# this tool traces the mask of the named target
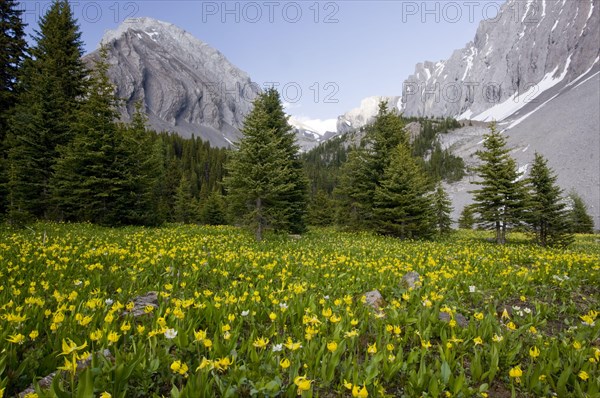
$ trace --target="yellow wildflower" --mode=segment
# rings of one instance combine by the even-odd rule
[[[25,336],[19,333],[19,334],[9,336],[9,338],[7,338],[7,341],[12,342],[10,343],[18,344],[22,345],[25,341]]]
[[[183,363],[179,360],[177,360],[172,363],[170,367],[173,372],[181,375],[185,375],[188,371],[188,367],[186,363]]]
[[[377,352],[376,342],[371,345],[368,346],[367,351],[370,354],[376,354]]]
[[[361,389],[359,386],[355,385],[352,389],[352,395],[353,397],[364,398],[368,397],[368,392],[365,386],[364,385]]]
[[[301,348],[302,348],[302,346],[300,342],[293,342],[292,338],[290,337],[289,336],[287,340],[284,344],[284,346],[292,351],[295,351]]]
[[[509,376],[512,378],[518,379],[516,380],[519,381],[519,379],[523,374],[522,370],[520,367],[520,365],[517,365],[509,370]]]
[[[281,360],[280,363],[279,363],[282,368],[285,369],[289,368],[291,364],[289,359],[285,358]]]
[[[333,352],[337,350],[338,346],[337,342],[333,341],[327,343],[327,349],[331,352]]]
[[[259,337],[261,338],[257,338],[253,343],[253,346],[257,348],[264,349],[269,342],[269,339],[267,338]]]
[[[308,391],[309,390],[311,386],[312,380],[307,379],[306,376],[299,376],[294,379],[294,384],[297,386],[298,390],[298,395],[302,395],[304,391]]]
[[[111,331],[108,335],[108,341],[112,343],[116,343],[119,340],[120,336],[119,334],[113,331]]]
[[[77,344],[70,339],[63,339],[62,342],[62,353],[58,355],[69,355],[74,352],[78,351],[87,347],[87,342],[84,342],[81,346],[77,346]]]
[[[536,358],[540,355],[540,353],[539,349],[535,346],[531,348],[530,347],[529,354],[530,356],[535,359]]]

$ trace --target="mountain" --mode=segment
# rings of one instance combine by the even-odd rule
[[[498,121],[500,130],[507,135],[511,153],[526,177],[536,151],[544,155],[558,175],[558,184],[566,191],[575,190],[583,197],[594,220],[596,228],[600,228],[600,45],[600,5],[597,0],[509,0],[501,6],[497,17],[480,23],[474,40],[461,49],[454,51],[449,59],[436,62],[417,63],[414,74],[405,79],[402,97],[391,97],[390,104],[399,98],[398,108],[406,116],[454,117],[463,121],[466,126],[440,136],[442,146],[461,156],[469,167],[477,164],[476,152],[482,148],[483,135],[489,131],[487,122]],[[371,121],[376,112],[378,100],[387,97],[368,97],[358,108],[338,117],[338,134],[360,128]],[[476,176],[472,175],[459,182],[446,186],[453,201],[455,221],[465,205],[473,202],[469,191],[480,187],[474,184]]]
[[[402,103],[403,113],[408,116],[447,116],[484,121],[503,120],[540,96],[546,91],[571,82],[590,71],[599,61],[600,49],[599,45],[600,7],[597,0],[510,0],[503,4],[496,18],[481,21],[474,40],[468,43],[465,48],[454,51],[449,59],[436,62],[426,62],[417,64],[415,72],[404,81]]]
[[[349,111],[337,118],[337,133],[340,134],[356,130],[372,122],[379,110],[379,103],[382,101],[388,101],[388,109],[395,109],[400,110],[400,97],[396,96],[373,96],[362,99],[360,106]]]
[[[257,84],[252,82],[247,74],[233,65],[218,51],[172,24],[149,18],[129,18],[115,30],[107,31],[101,42],[108,48],[109,77],[116,86],[118,98],[124,98],[124,105],[120,111],[124,120],[129,120],[135,109],[135,104],[141,101],[148,116],[150,126],[157,131],[173,131],[184,137],[196,136],[208,141],[214,146],[227,146],[238,139],[244,118],[251,110],[252,101],[261,90]],[[89,64],[100,55],[98,50],[84,57]]]

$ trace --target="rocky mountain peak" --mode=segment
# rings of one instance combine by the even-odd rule
[[[107,31],[101,42],[108,50],[109,76],[117,89],[117,95],[125,101],[120,113],[125,121],[130,119],[137,102],[142,102],[148,116],[150,127],[158,131],[173,131],[187,138],[193,135],[208,141],[214,146],[227,146],[238,139],[245,116],[250,112],[253,100],[261,90],[246,73],[229,62],[223,54],[184,30],[172,24],[145,17],[127,19],[115,30]],[[98,57],[99,52],[95,51],[84,58],[90,63]]]
[[[509,0],[501,6],[497,16],[480,23],[474,40],[461,49],[454,51],[449,59],[436,62],[425,62],[417,64],[415,71],[404,83],[402,107],[405,114],[411,116],[452,116],[481,120],[504,119],[554,86],[569,83],[586,73],[598,62],[600,34],[600,8],[594,0]]]

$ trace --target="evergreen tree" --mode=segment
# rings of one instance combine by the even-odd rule
[[[76,136],[71,143],[59,148],[60,156],[54,168],[55,172],[52,182],[55,203],[58,209],[58,217],[70,220],[80,220],[109,225],[117,225],[126,222],[124,218],[127,202],[122,199],[129,191],[128,183],[130,179],[127,163],[128,152],[124,150],[122,132],[116,122],[118,115],[116,111],[117,101],[114,87],[108,79],[108,65],[105,61],[105,51],[96,65],[89,80],[89,88],[85,100],[76,113],[75,121],[71,127]]]
[[[20,70],[27,54],[27,44],[25,38],[25,25],[20,17],[24,11],[17,9],[18,2],[11,0],[4,0],[0,5],[0,143],[4,140],[6,131],[8,127],[7,123],[8,111],[15,105],[17,98],[17,93]]]
[[[572,236],[568,233],[569,225],[566,211],[565,210],[566,205],[561,197],[562,191],[556,184],[557,177],[547,164],[547,160],[541,155],[536,153],[528,181],[530,190],[530,202],[528,208],[527,217],[528,223],[535,233],[537,242],[542,246],[565,246],[572,242]]]
[[[377,217],[377,230],[382,233],[396,236],[402,239],[411,238],[426,238],[431,236],[434,231],[432,197],[428,194],[430,183],[406,146],[401,144],[394,149],[391,154],[390,162],[384,173],[381,183],[375,191],[375,205],[374,210]]]
[[[202,223],[208,225],[223,225],[227,224],[226,217],[225,203],[223,197],[220,192],[214,191],[202,202],[201,207],[201,211],[200,218]]]
[[[280,98],[274,90],[269,90],[256,98],[252,112],[246,117],[242,131],[243,135],[238,150],[232,153],[228,167],[229,175],[224,181],[227,189],[232,209],[237,216],[241,217],[243,223],[254,228],[256,240],[262,240],[264,229],[270,227],[277,229],[286,229],[291,232],[300,229],[305,210],[305,186],[303,182],[301,165],[296,166],[297,157],[297,148],[289,137],[290,133],[286,120],[279,117],[278,112],[273,111],[273,98]]]
[[[51,191],[49,183],[54,165],[58,156],[57,147],[71,142],[73,135],[71,129],[79,102],[85,92],[85,81],[87,73],[82,62],[83,45],[80,39],[81,34],[72,14],[68,0],[56,0],[40,21],[40,29],[35,38],[35,46],[31,49],[32,59],[27,59],[24,63],[17,104],[9,121],[10,126],[8,142],[10,149],[8,154],[10,174],[8,185],[10,202],[8,207],[11,214],[30,215],[36,217],[46,217],[49,209]]]
[[[190,180],[187,175],[182,175],[179,185],[177,189],[175,198],[174,217],[176,222],[185,223],[190,223],[196,221],[197,207],[196,203],[192,195],[192,189]]]
[[[501,134],[496,131],[495,123],[490,124],[490,133],[485,135],[484,150],[476,153],[483,163],[475,169],[482,181],[476,183],[483,188],[472,191],[474,200],[474,209],[479,215],[479,222],[483,227],[495,230],[497,243],[502,244],[506,243],[506,233],[509,227],[520,224],[522,220],[526,197],[526,192],[515,162],[509,155],[509,150],[505,148],[506,140]]]
[[[8,120],[10,112],[16,104],[18,89],[19,75],[27,53],[27,46],[24,30],[25,26],[21,18],[22,10],[17,9],[18,3],[13,0],[5,0],[0,5],[0,214],[4,213],[7,204],[6,200],[8,192],[6,184],[8,180],[7,160],[8,152],[8,146],[6,142],[8,127]]]
[[[287,231],[294,234],[304,233],[306,229],[305,219],[308,201],[308,181],[304,173],[304,169],[299,153],[299,147],[296,143],[296,137],[284,111],[279,94],[275,89],[270,88],[254,103],[255,107],[263,108],[268,116],[268,122],[264,124],[263,128],[272,129],[277,138],[281,140],[282,149],[284,152],[288,170],[287,177],[288,189],[281,192],[272,209],[277,211],[281,214],[273,219],[273,227],[278,230]]]
[[[475,216],[472,205],[468,205],[463,208],[463,209],[458,220],[458,225],[460,229],[473,229],[474,226],[476,221],[475,220]]]
[[[435,221],[436,227],[438,233],[443,234],[451,231],[452,221],[451,217],[452,207],[452,203],[448,195],[444,189],[441,183],[438,183],[437,187],[432,197],[434,212]]]
[[[394,112],[388,110],[387,102],[383,101],[379,104],[378,113],[373,123],[365,128],[365,136],[360,146],[354,148],[348,155],[348,160],[342,168],[342,173],[339,186],[335,193],[340,202],[339,219],[341,223],[354,229],[369,229],[375,226],[374,202],[375,192],[390,161],[390,155],[398,145],[408,146],[408,137],[404,129],[404,122],[400,116]]]
[[[163,171],[163,165],[162,142],[146,130],[147,118],[142,109],[142,105],[138,102],[131,123],[119,126],[122,138],[120,151],[123,155],[123,168],[126,172],[126,180],[124,184],[124,195],[120,196],[119,204],[123,218],[123,223],[138,225],[154,225],[159,224],[165,219],[161,217],[158,206],[159,200],[158,190]]]
[[[372,168],[375,175],[382,176],[390,161],[390,155],[398,145],[403,145],[408,147],[409,143],[408,136],[404,128],[404,122],[400,116],[395,112],[388,109],[387,101],[382,101],[379,105],[378,113],[373,123],[366,127],[365,146],[371,148],[372,158]]]
[[[586,204],[580,196],[575,192],[573,191],[568,195],[571,203],[571,208],[568,214],[570,221],[571,233],[580,233],[589,234],[593,233],[593,228],[594,226],[592,217],[588,213]]]
[[[308,219],[309,225],[318,226],[328,226],[333,224],[335,219],[335,209],[333,201],[327,194],[326,192],[319,190],[310,201],[308,209]]]
[[[374,195],[380,175],[376,175],[372,167],[372,155],[367,149],[360,147],[355,147],[349,153],[347,162],[342,166],[339,186],[334,192],[339,204],[338,211],[336,217],[338,224],[348,227],[354,230],[363,230],[373,228],[375,217],[373,210],[374,202]]]

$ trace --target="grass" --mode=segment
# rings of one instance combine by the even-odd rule
[[[331,229],[314,229],[298,240],[275,235],[258,244],[250,234],[232,227],[169,226],[155,229],[141,228],[108,229],[90,225],[39,224],[22,231],[0,230],[0,392],[11,397],[34,383],[38,397],[118,397],[307,396],[488,397],[597,396],[600,389],[600,322],[597,318],[600,298],[600,246],[597,236],[579,236],[570,250],[543,249],[525,244],[525,238],[516,236],[512,243],[502,247],[486,241],[484,232],[461,231],[437,242],[406,242],[364,233],[344,233]],[[364,293],[377,289],[385,301],[378,310],[365,304]],[[400,281],[409,270],[420,273],[420,283],[410,289]],[[157,291],[156,303],[137,308],[135,299]],[[45,389],[33,382],[53,372],[58,372],[52,384]],[[88,360],[85,366],[77,366],[77,360]],[[460,327],[461,315],[468,323]]]

